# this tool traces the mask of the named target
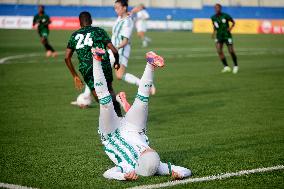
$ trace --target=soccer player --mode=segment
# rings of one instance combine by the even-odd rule
[[[93,72],[93,60],[91,50],[92,47],[99,47],[103,49],[110,49],[113,53],[116,61],[114,63],[114,68],[119,70],[119,65],[118,61],[119,57],[118,53],[116,49],[113,45],[106,31],[101,28],[91,26],[92,22],[91,14],[88,12],[80,12],[79,19],[81,28],[73,33],[70,38],[66,50],[65,57],[65,61],[73,77],[75,87],[79,90],[83,89],[83,84],[80,78],[76,72],[72,63],[71,60],[74,50],[77,53],[79,61],[79,70],[83,77],[85,82],[92,92],[92,93],[98,102],[96,92],[94,87]],[[113,78],[111,65],[109,59],[108,52],[103,57],[102,61],[104,74],[107,81],[108,90],[109,90],[113,98],[114,107],[116,112],[118,116],[122,116],[121,113],[120,106],[115,99],[115,94],[112,85]]]
[[[49,29],[48,25],[51,23],[49,16],[44,12],[44,7],[43,5],[39,5],[38,8],[38,14],[35,15],[33,19],[33,26],[36,27],[37,27],[38,33],[40,37],[41,42],[44,46],[46,50],[46,57],[51,57],[49,56],[55,57],[57,56],[57,52],[54,49],[49,43],[48,41]]]
[[[132,74],[128,73],[125,73],[128,65],[128,60],[130,55],[131,47],[130,42],[131,44],[131,37],[134,25],[132,19],[128,14],[128,1],[126,0],[116,0],[114,6],[116,14],[117,12],[118,17],[112,29],[112,42],[117,49],[118,49],[119,55],[119,59],[120,67],[117,71],[116,69],[115,72],[117,79],[126,81],[127,82],[139,86],[139,83],[140,79]],[[152,94],[155,94],[155,88],[154,85],[151,89]]]
[[[238,73],[238,68],[237,57],[233,47],[233,42],[232,38],[231,31],[235,25],[235,22],[231,16],[227,14],[222,12],[222,7],[220,4],[216,4],[215,7],[215,12],[216,14],[211,17],[211,18],[213,25],[214,31],[211,38],[215,38],[216,46],[218,55],[222,62],[224,67],[222,71],[222,73],[229,72],[231,72],[231,68],[228,65],[223,50],[223,44],[226,43],[228,50],[231,55],[234,64],[233,71],[234,74]],[[231,21],[232,25],[230,27],[230,23]]]
[[[146,9],[144,5],[142,4],[140,4],[140,5],[136,7],[131,10],[131,14],[136,14],[136,20],[135,24],[137,32],[138,37],[141,39],[142,43],[142,47],[147,47],[149,42],[151,42],[151,39],[149,37],[145,36],[146,31],[147,33],[147,28],[146,19],[147,21],[150,17],[149,14]]]
[[[160,68],[164,66],[164,59],[152,52],[148,52],[146,55],[147,63],[138,89],[138,93],[132,106],[123,119],[119,119],[115,114],[110,94],[108,90],[106,81],[103,73],[101,59],[105,52],[101,49],[97,48],[92,50],[94,55],[93,66],[95,89],[99,99],[100,106],[99,131],[105,152],[115,165],[116,166],[106,171],[103,175],[106,178],[120,180],[136,180],[140,174],[141,176],[166,175],[170,175],[175,179],[181,179],[190,176],[191,172],[189,169],[173,165],[170,163],[162,163],[158,154],[155,150],[150,147],[146,133],[146,125],[148,114],[148,104],[150,92],[150,89],[153,83],[154,72],[156,68]]]

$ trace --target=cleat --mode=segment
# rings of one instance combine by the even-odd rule
[[[146,52],[146,57],[147,63],[148,63],[154,67],[155,68],[159,67],[163,67],[164,65],[164,61],[163,57],[162,57],[151,51],[147,53]]]
[[[78,106],[78,105],[77,101],[73,101],[69,104],[73,105]]]
[[[224,73],[226,73],[231,72],[231,68],[229,66],[225,66],[221,72]]]
[[[118,101],[119,103],[126,113],[127,112],[128,112],[131,107],[131,106],[128,102],[126,98],[126,93],[124,92],[119,92],[116,96],[117,103]]]
[[[97,47],[96,48],[92,48],[91,51],[93,55],[93,56],[96,60],[101,61],[102,60],[102,56],[105,54],[105,50]]]
[[[233,74],[237,74],[239,69],[238,70],[238,66],[234,66],[233,69]]]

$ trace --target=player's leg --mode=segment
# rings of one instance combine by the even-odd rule
[[[126,49],[122,54],[124,53],[127,56],[121,55],[120,56],[120,66],[119,70],[116,70],[115,73],[118,80],[122,80],[128,83],[133,84],[137,86],[139,86],[140,83],[140,79],[134,75],[130,73],[126,73],[126,69],[128,64],[128,59],[130,51],[130,49],[128,50]],[[151,90],[151,94],[154,95],[156,91],[156,89],[153,84]]]
[[[114,110],[114,108],[111,95],[108,89],[107,83],[102,69],[101,62],[101,55],[105,53],[102,49],[92,49],[93,55],[94,53],[93,64],[93,70],[94,86],[96,93],[97,96],[99,100],[100,106],[99,128],[101,133],[108,134],[112,132],[116,129],[118,128],[120,122],[119,118]]]
[[[217,41],[216,43],[216,47],[218,55],[220,59],[221,60],[224,67],[222,71],[223,73],[226,72],[230,72],[231,70],[227,63],[227,61],[223,51],[223,42]]]
[[[135,129],[142,130],[146,127],[146,123],[148,115],[148,104],[150,92],[151,87],[153,83],[154,73],[156,67],[162,67],[164,66],[164,62],[163,58],[159,56],[152,52],[150,52],[146,54],[147,59],[147,63],[142,77],[140,81],[140,82],[137,95],[135,100],[132,106],[125,116],[125,121],[138,128]]]
[[[236,53],[235,54],[234,48],[232,43],[228,43],[230,44],[227,44],[228,50],[232,58],[234,65],[233,72],[234,74],[238,73],[238,65]]]
[[[47,56],[49,57],[50,56],[56,57],[57,55],[57,53],[54,49],[50,44],[48,40],[49,31],[47,30],[42,30],[41,32],[42,42],[47,52]]]

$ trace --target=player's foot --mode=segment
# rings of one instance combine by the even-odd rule
[[[146,52],[146,57],[147,63],[151,65],[155,68],[159,67],[163,67],[164,65],[164,61],[163,57],[162,57],[151,51],[147,53]]]
[[[225,66],[221,72],[224,73],[226,73],[231,72],[231,68],[229,66]]]
[[[234,66],[233,69],[233,74],[237,74],[239,69],[238,70],[238,66]]]
[[[73,105],[78,106],[78,105],[77,101],[71,101],[71,103],[69,104]]]
[[[55,50],[53,53],[52,51],[52,57],[54,58],[58,56],[58,54]]]
[[[156,89],[153,83],[152,86],[150,89],[150,93],[151,95],[155,95],[156,93]]]
[[[51,57],[52,55],[52,51],[48,50],[46,53],[46,57]]]
[[[102,59],[102,57],[105,53],[105,50],[97,47],[96,48],[92,48],[91,50],[94,58],[99,61],[103,60]]]
[[[126,93],[124,92],[119,92],[116,96],[117,103],[118,101],[119,103],[126,113],[127,112],[128,112],[131,107],[131,106],[128,102],[126,98]]]

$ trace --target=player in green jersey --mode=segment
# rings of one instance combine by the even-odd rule
[[[83,89],[83,84],[80,78],[77,74],[71,61],[72,56],[75,50],[79,60],[79,70],[83,77],[85,82],[91,91],[95,98],[98,103],[97,95],[94,88],[93,69],[93,58],[91,50],[92,47],[98,47],[106,50],[110,49],[114,55],[115,59],[114,68],[118,70],[120,66],[118,62],[119,58],[118,52],[111,42],[111,40],[105,30],[101,28],[91,26],[92,22],[91,14],[88,12],[80,12],[79,19],[81,28],[73,33],[70,38],[66,50],[65,57],[65,61],[73,77],[75,87],[79,90]],[[108,86],[108,88],[112,96],[115,109],[118,116],[122,116],[121,113],[120,106],[116,100],[114,91],[112,85],[113,77],[112,73],[112,69],[109,58],[109,54],[107,52],[103,57],[102,62],[102,66],[103,70]]]
[[[52,56],[55,57],[57,56],[57,52],[54,49],[49,43],[48,41],[49,29],[48,25],[51,23],[49,16],[44,12],[44,7],[43,5],[39,5],[38,8],[38,14],[35,15],[33,19],[33,26],[36,27],[40,37],[41,42],[44,46],[46,50],[46,56],[48,57]]]
[[[216,4],[215,7],[215,12],[216,14],[211,17],[211,18],[213,25],[214,31],[211,38],[215,38],[217,51],[220,58],[224,66],[222,72],[231,72],[231,68],[228,65],[223,50],[223,44],[226,43],[229,53],[230,53],[234,63],[233,72],[235,75],[238,71],[238,68],[237,57],[234,50],[233,46],[233,42],[232,38],[231,31],[235,25],[235,22],[231,16],[227,14],[222,12],[222,7],[220,4]],[[230,23],[231,21],[232,25],[230,27]]]

